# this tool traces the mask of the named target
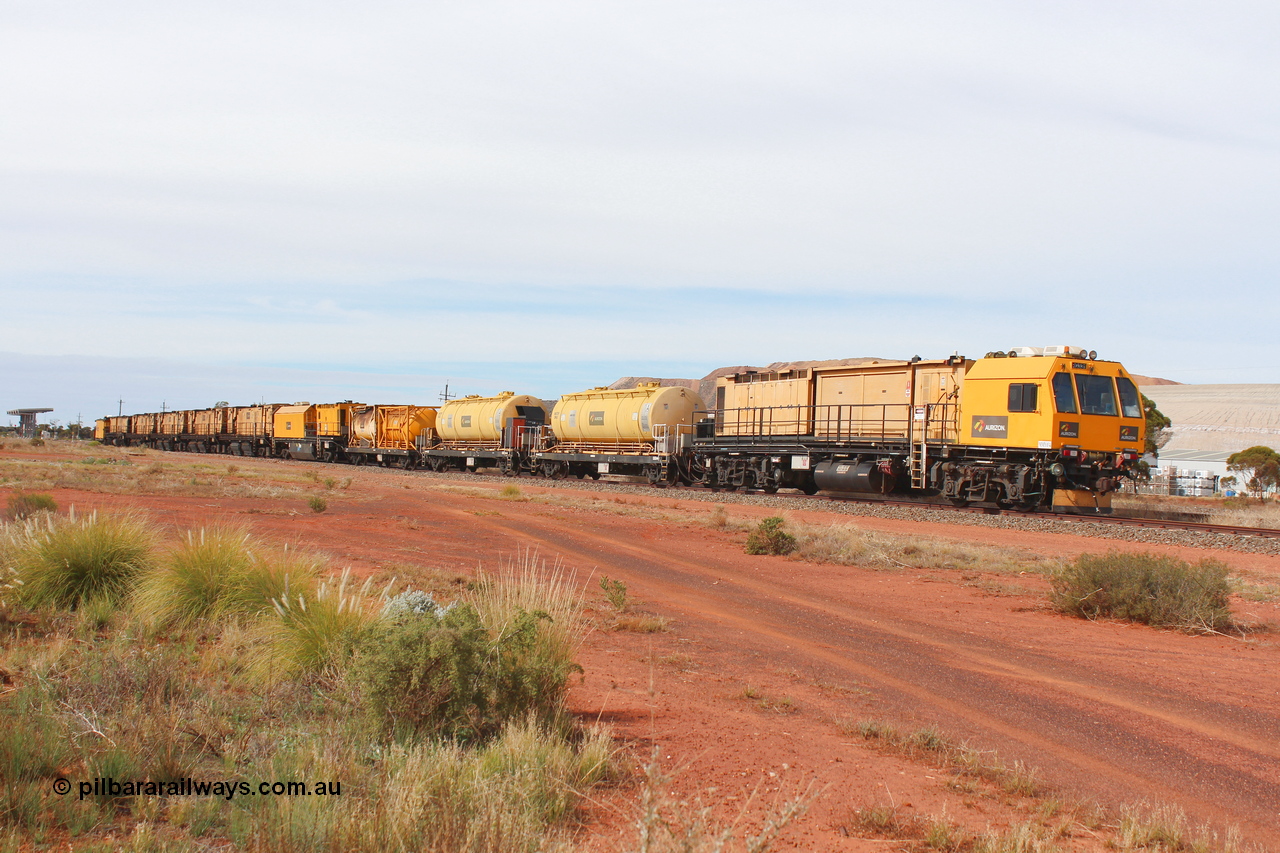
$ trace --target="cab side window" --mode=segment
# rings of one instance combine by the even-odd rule
[[[1117,377],[1116,381],[1123,416],[1127,418],[1139,418],[1143,417],[1139,394],[1133,382],[1128,377]]]
[[[1076,382],[1082,414],[1089,415],[1096,415],[1117,416],[1117,410],[1115,393],[1111,377],[1083,374],[1076,374]]]
[[[1038,385],[1034,383],[1013,383],[1009,385],[1008,412],[1033,412],[1037,410],[1038,392]]]
[[[1055,406],[1058,413],[1068,413],[1073,414],[1078,413],[1073,389],[1070,374],[1064,372],[1053,375],[1052,384]]]

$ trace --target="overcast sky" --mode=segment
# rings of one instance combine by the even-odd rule
[[[552,397],[629,375],[701,376],[719,365],[852,356],[929,357],[1047,343],[1086,346],[1139,372],[1189,382],[1280,382],[1275,332],[1280,268],[1280,6],[1272,2],[946,2],[340,3],[5,0],[0,18],[0,407],[55,405],[61,419],[167,407],[348,396],[372,402],[434,402],[445,381],[462,394],[511,390]]]

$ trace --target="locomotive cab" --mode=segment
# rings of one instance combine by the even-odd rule
[[[1110,511],[1111,495],[1144,451],[1145,419],[1137,386],[1120,363],[1090,358],[1084,351],[1065,346],[1040,349],[1028,348],[990,355],[975,362],[966,375],[960,420],[962,439],[967,445],[1012,451],[1034,451],[1045,485],[1052,487],[1052,507],[1063,511]]]

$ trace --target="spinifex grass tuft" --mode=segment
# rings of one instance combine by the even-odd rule
[[[23,597],[29,604],[76,608],[93,599],[118,602],[128,595],[139,577],[155,563],[156,535],[151,526],[139,516],[131,514],[98,516],[97,512],[78,518],[73,514],[64,519],[49,518],[28,522],[20,535],[13,559],[23,586]]]
[[[140,615],[153,625],[188,626],[200,619],[218,619],[230,614],[255,615],[271,609],[273,599],[281,598],[288,583],[298,590],[311,588],[320,566],[316,558],[285,549],[275,552],[257,547],[243,529],[231,527],[212,527],[189,532],[163,563],[148,571],[141,580],[133,603]]]
[[[350,569],[345,569],[339,579],[326,579],[313,589],[309,584],[300,589],[289,577],[280,596],[272,600],[275,618],[267,619],[263,629],[267,641],[258,651],[256,668],[261,674],[271,677],[324,677],[347,662],[363,634],[377,619],[377,615],[388,599],[394,579],[378,594],[371,594],[372,579],[357,588],[351,584]]]

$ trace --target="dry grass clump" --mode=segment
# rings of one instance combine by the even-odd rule
[[[549,566],[535,551],[525,551],[510,559],[496,572],[478,571],[475,581],[462,599],[476,608],[482,622],[489,630],[501,633],[508,630],[526,613],[545,613],[547,618],[538,633],[538,653],[550,659],[573,659],[587,630],[583,613],[585,605],[583,590],[575,581],[575,576],[558,561]]]
[[[856,721],[844,721],[837,724],[842,731],[851,736],[856,735],[885,749],[915,758],[924,758],[949,768],[961,775],[985,780],[994,784],[1007,794],[1032,797],[1043,791],[1044,785],[1035,771],[1018,762],[1008,766],[995,756],[975,749],[963,743],[958,743],[942,734],[936,726],[925,727],[911,732],[903,732],[892,724],[876,720],[865,719]]]
[[[1220,851],[1230,853],[1241,850],[1243,846],[1238,828],[1232,827],[1222,836],[1207,825],[1194,827],[1180,808],[1165,805],[1153,807],[1126,806],[1122,809],[1115,846],[1120,851],[1153,851],[1159,853],[1199,853],[1203,851]]]
[[[275,618],[268,618],[261,625],[262,643],[251,658],[251,669],[267,679],[319,679],[331,682],[346,668],[364,634],[376,621],[380,609],[388,599],[394,578],[381,591],[372,591],[372,577],[357,587],[352,584],[348,568],[336,579],[328,577],[315,586],[308,584],[291,584],[287,575],[281,595],[271,601]]]
[[[612,630],[625,632],[642,633],[664,633],[671,630],[671,621],[666,617],[647,614],[624,614],[616,617],[611,625]]]
[[[1192,564],[1174,557],[1149,553],[1112,552],[1102,555],[1084,554],[1052,575],[1052,602],[1063,612],[1090,619],[1107,617],[1190,631],[1219,632],[1233,627],[1228,598],[1230,590],[1227,565],[1208,558]]]
[[[636,826],[636,839],[627,849],[636,853],[726,853],[739,850],[749,853],[768,853],[787,828],[805,814],[818,794],[812,783],[796,792],[794,796],[765,807],[758,832],[742,832],[735,821],[727,826],[717,822],[713,808],[696,798],[692,801],[676,798],[670,794],[671,781],[662,771],[658,761],[660,749],[655,746],[650,760],[645,766]],[[756,806],[758,788],[739,809],[740,817]]]
[[[372,762],[355,751],[352,740],[340,732],[328,744],[314,741],[274,765],[278,777],[342,780],[341,797],[247,797],[245,810],[234,819],[229,835],[238,848],[289,853],[302,850],[315,851],[384,853],[389,850],[430,850],[445,853],[500,853],[568,849],[567,835],[557,828],[589,789],[615,773],[611,740],[603,730],[589,730],[574,744],[526,721],[510,723],[495,740],[471,749],[444,740],[392,746]]]
[[[1222,506],[1213,509],[1209,514],[1208,523],[1224,525],[1273,529],[1280,528],[1280,504],[1273,502],[1262,503],[1252,502],[1245,505],[1237,504],[1229,506],[1224,501]]]
[[[1039,556],[1010,549],[954,542],[934,537],[887,534],[862,529],[850,524],[836,524],[820,526],[789,521],[788,526],[796,540],[795,557],[811,562],[866,566],[879,566],[890,569],[936,569],[987,572],[1005,574],[1048,571],[1049,562]]]
[[[23,520],[39,513],[53,513],[57,511],[57,505],[52,496],[42,493],[24,493],[20,492],[10,496],[7,502],[8,513],[11,519],[18,520]]]

